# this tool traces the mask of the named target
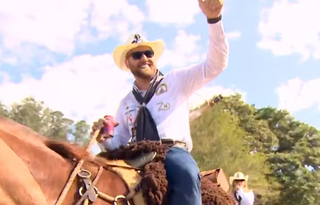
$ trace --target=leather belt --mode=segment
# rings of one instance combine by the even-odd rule
[[[186,148],[186,143],[182,141],[175,140],[169,139],[163,139],[161,140],[162,144],[166,144],[170,147],[177,147]]]

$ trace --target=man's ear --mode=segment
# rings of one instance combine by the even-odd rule
[[[125,64],[128,69],[129,67],[129,61],[126,57],[125,62]]]

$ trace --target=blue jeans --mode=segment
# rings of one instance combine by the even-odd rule
[[[168,186],[169,190],[169,205],[202,205],[201,193],[201,189],[200,174],[197,164],[190,153],[186,150],[181,148],[173,147],[168,151],[164,163],[167,174]]]

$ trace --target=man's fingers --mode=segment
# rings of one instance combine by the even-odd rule
[[[97,125],[93,125],[92,128],[93,132],[94,131],[100,128],[102,126]]]
[[[223,0],[208,0],[210,1],[209,8],[212,8],[210,9],[214,10],[222,6],[223,4]]]
[[[212,9],[214,4],[215,0],[206,0],[208,3],[208,8]]]
[[[214,10],[222,6],[224,2],[224,0],[198,0],[199,5],[204,7],[208,7],[206,8]]]
[[[103,127],[104,126],[104,122],[106,122],[102,119],[100,119],[96,122],[94,122],[92,127],[95,127],[96,129],[100,127]]]
[[[105,126],[106,122],[107,124],[108,122],[109,121],[103,118],[100,118],[98,121],[94,122],[91,129],[92,129],[91,134],[90,132],[91,137],[95,132],[96,130],[101,129]],[[114,127],[116,127],[120,124],[118,122],[114,122]]]
[[[107,139],[105,137],[99,136],[98,136],[96,140],[98,143],[101,143],[105,141]]]
[[[198,0],[199,5],[201,6],[208,5],[208,1],[210,0]]]
[[[104,119],[100,119],[103,121],[103,125],[104,124],[108,123],[108,120]],[[118,122],[114,121],[114,127],[116,127],[120,124]]]
[[[101,118],[98,120],[98,124],[103,126],[105,122],[106,124],[107,121],[105,119]]]

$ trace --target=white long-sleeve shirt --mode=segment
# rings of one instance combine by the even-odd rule
[[[207,83],[217,77],[224,69],[227,65],[228,59],[228,43],[221,21],[215,24],[208,24],[209,30],[209,51],[206,59],[202,62],[183,69],[172,70],[164,77],[152,99],[148,102],[147,106],[156,124],[159,135],[161,139],[170,139],[182,141],[186,143],[188,151],[191,151],[193,146],[190,134],[189,117],[189,110],[188,99],[194,92],[202,87]],[[115,119],[120,124],[115,128],[113,138],[109,138],[101,144],[108,150],[112,150],[122,145],[127,145],[131,139],[133,124],[137,115],[140,105],[136,100],[131,90],[120,103]]]
[[[241,189],[239,189],[236,194],[238,196],[236,197],[241,197],[241,201],[240,201],[239,205],[253,205],[254,201],[254,195],[253,191],[245,192]]]

